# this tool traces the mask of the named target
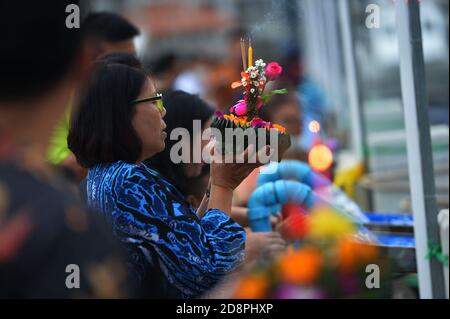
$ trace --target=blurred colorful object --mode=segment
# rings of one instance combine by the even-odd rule
[[[331,166],[333,162],[333,155],[331,151],[326,145],[322,144],[318,144],[314,146],[313,146],[308,155],[308,161],[312,168],[317,171],[320,172],[324,172],[328,170]]]
[[[311,121],[308,125],[308,127],[311,132],[316,134],[320,132],[320,123],[318,121],[315,120]]]
[[[310,230],[310,220],[303,211],[302,207],[296,204],[292,204],[288,203],[290,204],[283,205],[282,211],[283,221],[276,230],[287,240],[292,241],[303,239]]]
[[[310,216],[310,228],[309,237],[320,240],[338,240],[356,232],[356,225],[348,218],[342,214],[334,211],[330,208],[326,207],[320,207],[318,208],[314,208]]]
[[[274,215],[280,212],[281,206],[289,202],[299,204],[309,208],[313,206],[314,202],[314,196],[309,186],[292,180],[276,180],[278,181],[265,183],[257,188],[252,194],[248,202],[248,218],[252,231],[259,232],[265,232],[273,230],[269,218],[271,214]]]
[[[346,194],[333,184],[325,177],[320,173],[313,171],[309,165],[303,162],[291,160],[284,160],[279,163],[273,162],[263,168],[257,180],[258,188],[267,183],[272,183],[281,180],[290,180],[297,181],[310,187],[314,193],[314,201],[323,206],[329,205],[351,219],[355,224],[362,225],[368,222],[368,218],[364,214],[356,203],[349,198]],[[295,200],[291,197],[287,198],[281,194],[280,196],[276,195],[275,200],[268,200],[274,198],[268,194],[264,193],[259,195],[264,199],[259,201],[266,206],[266,210],[273,214],[278,214],[281,210],[281,206],[287,204],[294,204]],[[302,184],[294,186],[299,189],[305,188]],[[313,202],[309,202],[308,207],[312,207]],[[269,220],[265,223],[269,226]]]
[[[363,175],[365,170],[364,169],[364,164],[361,162],[350,168],[338,170],[335,174],[334,180],[334,184],[344,190],[348,196],[353,197],[356,183]]]
[[[383,256],[374,243],[357,239],[357,226],[347,217],[329,207],[319,206],[312,209],[310,215],[305,215],[300,205],[287,204],[283,208],[283,215],[291,222],[281,226],[281,233],[291,235],[292,243],[285,254],[276,258],[268,258],[259,260],[257,264],[247,269],[235,287],[233,298],[266,298],[299,299],[350,298],[383,298],[388,297],[391,290],[391,269],[389,261]],[[367,282],[372,267],[378,267],[379,275],[377,280],[381,283],[379,288],[370,287]]]
[[[307,247],[297,250],[292,249],[280,259],[278,264],[280,279],[282,281],[289,284],[306,285],[304,286],[311,285],[318,278],[321,265],[322,265],[322,254],[317,248],[311,247]]]

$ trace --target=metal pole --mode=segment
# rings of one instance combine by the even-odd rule
[[[442,266],[435,258],[427,259],[428,242],[440,243],[439,234],[439,226],[437,222],[438,209],[436,202],[431,138],[427,105],[425,81],[425,71],[420,20],[419,4],[417,0],[411,1],[395,1],[398,38],[399,42],[400,68],[402,95],[406,133],[410,190],[414,220],[414,229],[416,244],[416,254],[419,282],[420,297],[428,299],[433,298],[445,298],[445,291]]]
[[[362,115],[362,111],[360,105],[360,100],[355,60],[351,26],[350,10],[348,0],[340,0],[338,4],[339,8],[340,25],[341,25],[345,68],[347,88],[349,106],[350,110],[350,117],[352,133],[352,144],[358,160],[365,161],[365,156],[364,119]]]

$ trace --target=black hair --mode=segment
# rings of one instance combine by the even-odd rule
[[[80,55],[81,39],[79,29],[66,27],[66,20],[70,14],[66,12],[66,7],[70,4],[79,5],[77,0],[61,0],[59,1],[25,1],[0,1],[0,25],[2,46],[0,44],[0,100],[6,100],[11,101],[33,99],[45,94],[55,86],[69,71],[74,66],[76,58]]]
[[[74,112],[68,138],[68,146],[75,155],[79,163],[84,167],[89,168],[97,164],[114,162],[120,160],[130,163],[135,163],[141,154],[142,146],[141,141],[134,129],[132,123],[135,107],[131,102],[138,97],[148,77],[143,70],[123,64],[111,63],[104,61],[98,61],[95,66],[94,74],[86,90],[82,95],[78,109]]]
[[[103,56],[98,59],[99,62],[104,62],[108,64],[121,64],[140,69],[142,69],[142,64],[138,58],[134,55],[126,53],[110,53]]]
[[[181,191],[185,196],[187,186],[188,178],[185,173],[183,163],[176,164],[171,161],[170,154],[170,150],[179,140],[170,140],[169,136],[171,131],[176,128],[186,128],[191,138],[191,146],[193,135],[193,120],[200,120],[203,129],[205,124],[213,115],[214,111],[207,103],[197,96],[181,91],[175,91],[169,93],[165,96],[163,101],[167,111],[166,115],[164,119],[167,126],[168,137],[166,140],[166,147],[163,151],[144,161],[145,164],[157,170],[160,174]]]
[[[168,71],[172,68],[173,68],[176,62],[177,58],[174,53],[168,53],[161,56],[155,60],[150,63],[150,68],[152,72],[152,74],[157,75],[163,74],[164,73]]]
[[[87,15],[82,22],[81,27],[82,33],[84,38],[89,38],[111,42],[118,42],[130,39],[140,34],[139,29],[126,19],[117,14],[109,12],[95,12]]]

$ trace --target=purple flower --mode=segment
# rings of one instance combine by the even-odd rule
[[[214,116],[220,119],[222,119],[224,114],[222,112],[216,111],[214,114]]]
[[[278,288],[275,293],[275,298],[280,299],[322,299],[326,298],[326,294],[322,290],[317,287],[301,287],[289,284],[281,284]]]
[[[268,123],[259,118],[254,118],[251,122],[252,127],[255,128],[265,127],[267,124]]]

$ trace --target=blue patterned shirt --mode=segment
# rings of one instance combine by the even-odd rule
[[[208,210],[202,219],[198,218],[193,208],[185,200],[183,195],[171,184],[155,171],[144,165],[136,165],[119,161],[114,163],[101,164],[89,169],[87,180],[87,196],[89,205],[104,214],[111,226],[114,233],[126,246],[129,253],[131,268],[139,285],[152,285],[144,288],[152,290],[154,296],[178,298],[188,298],[197,297],[208,290],[226,274],[233,270],[244,258],[245,230],[222,211],[215,209]]]

